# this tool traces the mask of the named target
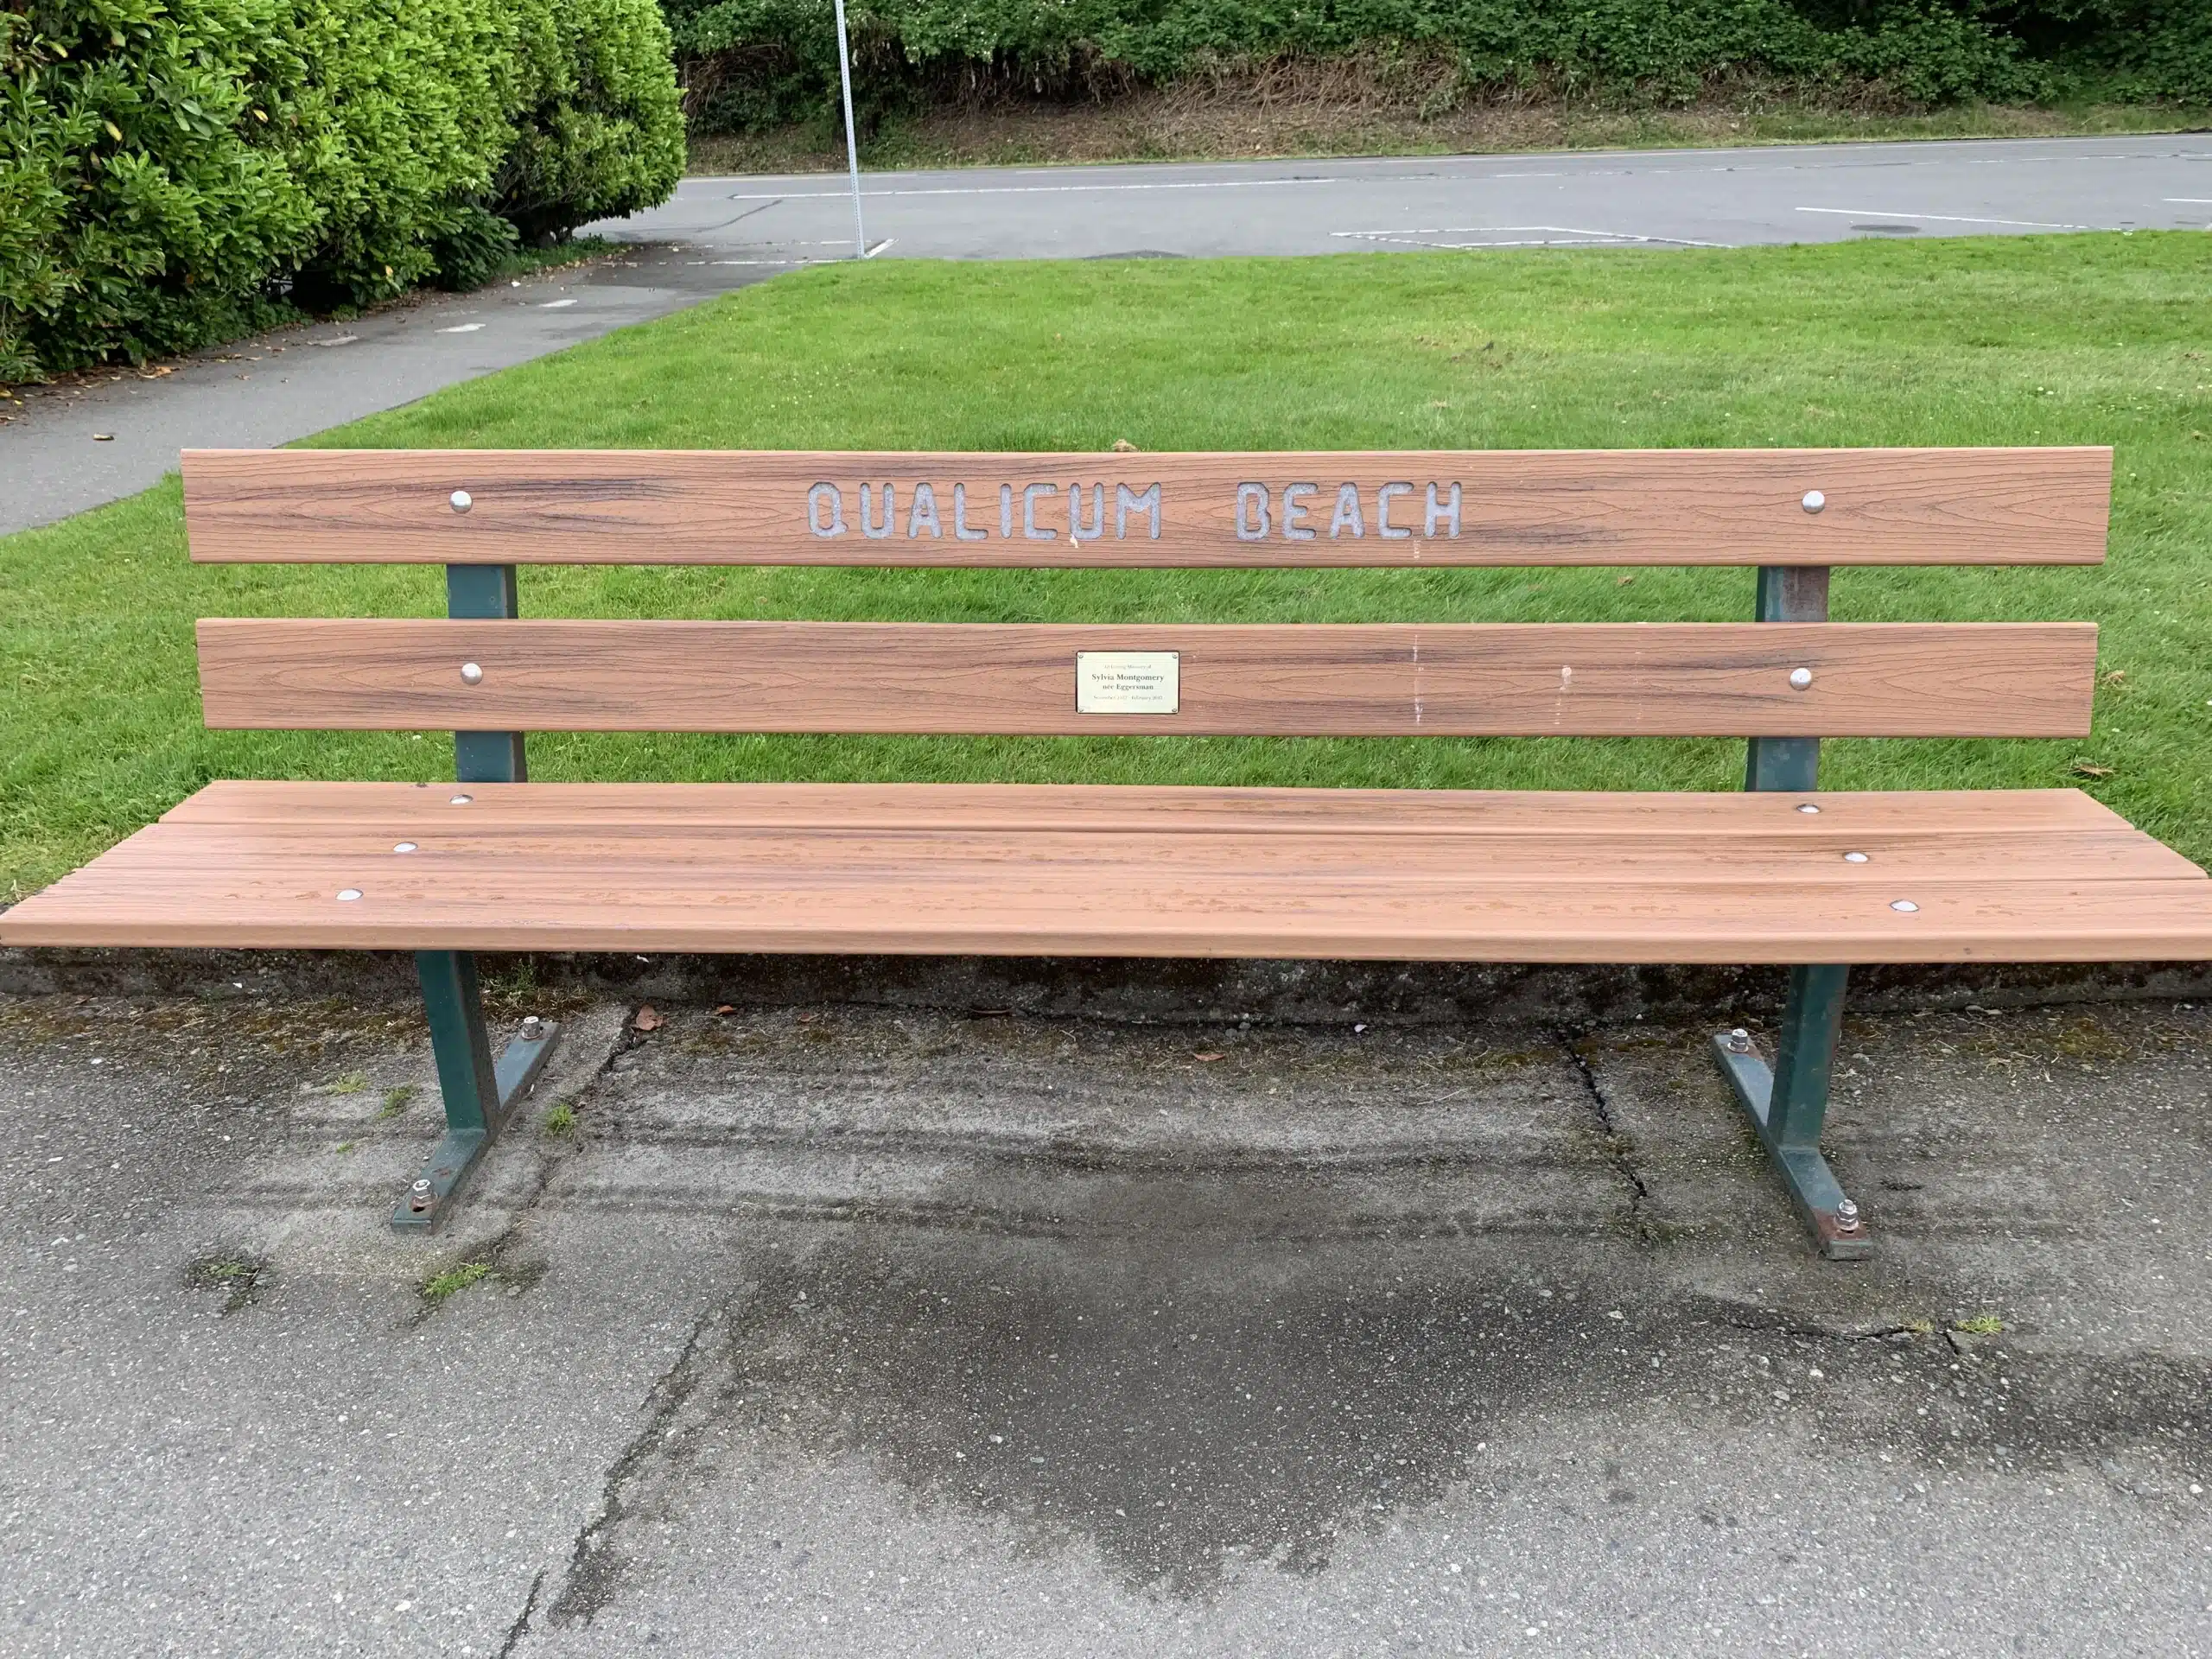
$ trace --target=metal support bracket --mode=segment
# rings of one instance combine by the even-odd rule
[[[1872,1254],[1872,1244],[1856,1205],[1846,1197],[1819,1149],[1848,971],[1843,965],[1806,965],[1792,968],[1777,1059],[1770,1069],[1742,1029],[1716,1034],[1713,1040],[1714,1056],[1826,1258],[1859,1260]],[[1830,571],[1825,567],[1761,567],[1758,572],[1754,614],[1759,622],[1821,623],[1828,617]],[[1762,737],[1749,741],[1745,787],[1749,791],[1809,792],[1817,789],[1821,741],[1812,737]]]
[[[1838,1207],[1849,1204],[1826,1160],[1816,1147],[1786,1147],[1777,1144],[1769,1133],[1769,1114],[1772,1087],[1772,1071],[1753,1049],[1733,1047],[1733,1033],[1719,1033],[1712,1039],[1714,1054],[1739,1103],[1748,1114],[1803,1220],[1813,1233],[1825,1258],[1840,1261],[1866,1259],[1873,1254],[1873,1243],[1864,1221],[1852,1212],[1847,1230]]]
[[[466,951],[425,950],[416,953],[446,1116],[446,1131],[391,1216],[394,1229],[426,1233],[433,1230],[498,1134],[513,1104],[531,1090],[558,1039],[558,1026],[531,1018],[493,1063],[486,1033],[474,958]],[[448,565],[446,569],[449,617],[511,620],[519,615],[518,577],[513,565]],[[521,783],[528,777],[523,733],[456,731],[456,780],[461,783]],[[453,511],[465,513],[472,504],[466,492],[454,493]]]
[[[414,1180],[391,1215],[394,1230],[426,1233],[435,1230],[450,1200],[472,1174],[513,1107],[533,1087],[556,1045],[560,1031],[557,1022],[534,1020],[505,1046],[493,1068],[495,1104],[483,1127],[460,1127],[451,1123],[427,1160],[423,1173]]]

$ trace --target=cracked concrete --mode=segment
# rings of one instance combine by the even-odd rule
[[[512,981],[496,1012],[558,1011],[570,1024],[556,1059],[445,1236],[397,1239],[384,1217],[435,1134],[435,1089],[418,1014],[367,980],[342,999],[276,989],[0,995],[0,1202],[12,1251],[0,1361],[10,1447],[0,1465],[0,1624],[9,1651],[599,1653],[1817,1652],[2212,1653],[2212,1007],[2193,1001],[1864,1012],[1848,1021],[1828,1149],[1881,1241],[1875,1262],[1836,1267],[1813,1255],[1691,1027],[1627,1015],[1561,1030],[1516,1007],[1442,1018],[1105,1020],[972,1007],[656,1000],[665,1024],[639,1033],[633,1004]],[[441,1300],[422,1287],[464,1262],[487,1270]]]

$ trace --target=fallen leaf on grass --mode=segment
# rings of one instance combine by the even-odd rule
[[[1201,1052],[1194,1055],[1196,1060],[1202,1063],[1219,1061],[1224,1056],[1218,1052]]]
[[[713,1013],[719,1016],[733,1015],[736,1011],[734,1005],[724,1003],[716,1006]]]
[[[2117,686],[2125,683],[2126,677],[2125,671],[2115,669],[2106,673],[2101,677],[2101,683],[2107,685]]]
[[[2113,768],[2088,761],[2076,761],[2068,768],[2069,775],[2089,779],[2101,779],[2113,775]]]
[[[639,1031],[649,1033],[661,1028],[665,1023],[664,1018],[649,1004],[640,1007],[633,1020],[634,1027]]]

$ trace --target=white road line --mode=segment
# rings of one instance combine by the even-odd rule
[[[1798,207],[1796,212],[1840,215],[1870,219],[1912,219],[1926,222],[1985,224],[2024,228],[2043,228],[2082,231],[2095,230],[2102,227],[2087,225],[2031,221],[1983,217],[1935,214],[1897,210],[1863,210],[1831,207]]]
[[[480,322],[473,322],[441,328],[437,333],[454,334],[479,331],[486,325]]]
[[[2177,204],[2212,204],[2212,198],[2164,198],[2163,202]]]
[[[1454,250],[1485,246],[1556,245],[1562,238],[1580,245],[1597,243],[1630,243],[1721,249],[1728,245],[1685,238],[1649,236],[1584,228],[1534,226],[1433,227],[1398,231],[1351,231],[1330,232],[1333,238],[1404,242],[1412,246],[1440,246]],[[1461,244],[1437,244],[1414,242],[1409,239],[1419,237],[1474,235],[1494,238],[1510,236],[1516,232],[1536,232],[1536,238]]]
[[[870,200],[901,197],[918,197],[1249,188],[1286,186],[1305,186],[1361,181],[1354,177],[1303,177],[1298,178],[1038,186],[1003,186],[863,190],[863,199]],[[727,200],[789,200],[821,199],[849,200],[849,191],[812,193],[782,193],[779,194],[731,194]]]
[[[560,308],[575,305],[577,302],[574,297],[548,302],[538,305],[534,308]]]
[[[893,244],[895,238],[886,238],[867,249],[863,256],[864,258],[872,259]]]

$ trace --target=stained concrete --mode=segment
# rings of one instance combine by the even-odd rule
[[[641,1031],[635,1001],[505,976],[494,1002],[503,1027],[535,1010],[569,1022],[556,1062],[445,1238],[397,1239],[383,1218],[435,1133],[425,1036],[401,995],[212,981],[194,993],[30,988],[0,1006],[0,1199],[11,1249],[0,1377],[10,1441],[0,1467],[0,1627],[10,1651],[676,1653],[1637,1652],[2197,1653],[2212,1650],[2211,1011],[2196,1001],[1869,1010],[1849,1023],[1828,1148],[1881,1240],[1873,1262],[1835,1267],[1813,1256],[1700,1048],[1705,1026],[1654,1016],[1554,1021],[1521,1002],[1416,1019],[1354,1007],[1303,1020],[996,1011],[1003,1003],[662,997]],[[441,1300],[423,1287],[463,1262],[486,1270]]]

